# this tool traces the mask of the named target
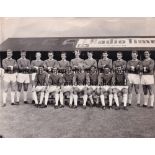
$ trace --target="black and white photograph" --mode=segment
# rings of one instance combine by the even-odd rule
[[[24,17],[5,17],[0,19],[0,136],[3,138],[155,138],[155,89],[155,18],[151,17]]]

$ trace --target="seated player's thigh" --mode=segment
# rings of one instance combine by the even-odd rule
[[[101,88],[101,94],[103,94],[107,91],[106,90],[103,85]]]
[[[87,93],[89,96],[93,94],[94,91],[92,87],[89,87],[87,91]]]
[[[87,94],[87,89],[89,89],[85,86],[80,86],[80,92],[83,94]]]
[[[36,92],[45,91],[45,86],[37,86],[35,89]]]
[[[113,94],[117,94],[121,91],[117,88],[113,88],[112,90]]]
[[[50,86],[48,90],[50,93],[55,92],[59,92],[60,91],[60,87],[58,86]]]
[[[113,93],[113,89],[111,88],[110,88],[107,90],[108,94],[112,94]]]
[[[75,94],[80,92],[80,88],[79,90],[78,86],[74,86],[73,89],[73,93],[75,93]]]
[[[124,94],[128,94],[128,89],[124,88],[122,88],[121,92]]]
[[[63,86],[62,88],[61,86],[61,91],[64,92],[73,92],[73,87],[71,86]]]
[[[98,96],[102,95],[101,94],[101,88],[99,87],[97,87],[95,91],[95,94]]]

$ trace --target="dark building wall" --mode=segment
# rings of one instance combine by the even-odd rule
[[[131,59],[131,51],[123,51],[123,59],[127,61]],[[27,58],[31,61],[35,59],[35,55],[36,51],[35,52],[33,51],[27,51]],[[117,59],[116,54],[119,51],[109,51],[109,58],[113,60],[114,62]],[[94,51],[94,57],[97,61],[102,58],[102,51]],[[61,60],[61,51],[54,51],[54,59],[59,60],[57,61]],[[67,60],[69,61],[74,58],[75,58],[74,53],[73,51],[66,52],[67,54]],[[14,51],[13,54],[13,58],[17,60],[18,59],[20,58],[20,51]],[[0,66],[1,64],[1,63],[4,58],[6,58],[6,51],[2,51],[4,52],[0,52]],[[48,52],[46,51],[41,51],[42,55],[42,60],[44,60],[48,59]],[[139,51],[138,52],[138,59],[142,60],[144,59],[144,55],[143,54],[144,50],[142,51],[143,50]],[[81,51],[81,58],[83,59],[87,59],[87,51]],[[155,51],[151,51],[151,59],[152,57],[155,61]]]

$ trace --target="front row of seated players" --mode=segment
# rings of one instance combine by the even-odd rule
[[[120,107],[120,103],[119,99],[123,96],[122,103],[123,101],[124,110],[127,110],[127,98],[128,88],[124,86],[126,85],[128,80],[126,75],[124,71],[121,67],[121,66],[116,67],[115,73],[114,71],[113,73],[108,65],[107,64],[104,69],[103,73],[98,73],[96,66],[92,66],[89,73],[85,72],[83,67],[81,66],[78,71],[74,73],[69,65],[66,70],[66,71],[63,75],[58,73],[58,70],[54,67],[53,72],[48,75],[48,73],[44,71],[44,67],[40,66],[35,78],[33,87],[32,92],[33,97],[35,102],[35,106],[43,108],[47,107],[50,92],[54,94],[55,102],[55,108],[62,107],[64,107],[64,97],[66,92],[69,93],[69,107],[77,108],[79,99],[79,94],[82,95],[83,103],[83,107],[85,110],[88,99],[89,97],[90,101],[90,105],[94,105],[94,99],[96,98],[98,104],[99,99],[100,99],[103,111],[104,110],[106,109],[105,98],[105,94],[109,93],[108,94],[109,104],[109,109],[112,109],[113,99],[116,104],[116,110],[121,108]],[[40,92],[40,96],[39,103],[37,97],[37,92]],[[43,105],[43,100],[45,97],[45,102]],[[60,107],[59,104],[59,100],[60,102]],[[74,101],[74,106],[73,104]]]

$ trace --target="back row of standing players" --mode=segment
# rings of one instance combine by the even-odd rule
[[[10,48],[7,52],[7,56],[2,62],[1,76],[2,76],[4,82],[3,97],[3,102],[2,107],[6,107],[6,101],[7,97],[8,89],[11,88],[11,105],[19,105],[19,101],[21,92],[23,86],[23,91],[24,103],[27,104],[27,97],[28,87],[31,80],[32,82],[32,100],[35,104],[36,107],[40,107],[42,108],[47,107],[48,99],[50,93],[54,93],[55,99],[55,108],[64,107],[64,96],[65,92],[69,92],[69,106],[76,108],[78,104],[78,97],[79,91],[82,95],[83,101],[83,108],[86,108],[88,97],[90,100],[92,106],[100,100],[103,109],[106,109],[105,104],[105,93],[108,93],[108,106],[111,110],[113,101],[114,100],[116,104],[116,109],[119,109],[120,105],[120,102],[123,102],[123,109],[127,110],[127,105],[131,106],[132,100],[133,88],[135,89],[137,106],[140,106],[140,83],[143,87],[144,99],[143,107],[148,107],[148,101],[150,98],[150,108],[153,108],[154,102],[154,95],[153,91],[154,79],[154,61],[150,57],[150,52],[145,50],[144,55],[145,59],[141,61],[137,59],[138,55],[137,51],[132,51],[131,54],[132,59],[127,62],[122,59],[122,52],[117,52],[117,60],[113,62],[108,57],[108,51],[103,51],[101,59],[97,62],[93,57],[93,52],[87,52],[88,59],[84,60],[80,58],[80,51],[78,50],[75,51],[75,58],[70,62],[66,60],[66,53],[64,52],[61,53],[61,61],[54,60],[54,53],[49,51],[48,55],[49,59],[42,61],[40,52],[36,52],[36,60],[32,60],[30,64],[30,60],[26,58],[26,51],[21,51],[21,57],[17,61],[12,58],[13,52]],[[37,96],[37,92],[40,92],[40,98],[38,102]],[[122,101],[119,100],[120,96],[122,96]],[[43,100],[45,97],[45,102],[43,105]],[[15,91],[16,93],[16,103],[15,100]],[[2,72],[4,68],[4,75]],[[58,105],[60,100],[60,106]],[[17,91],[16,88],[16,83],[17,85]],[[96,98],[96,102],[94,101]]]

